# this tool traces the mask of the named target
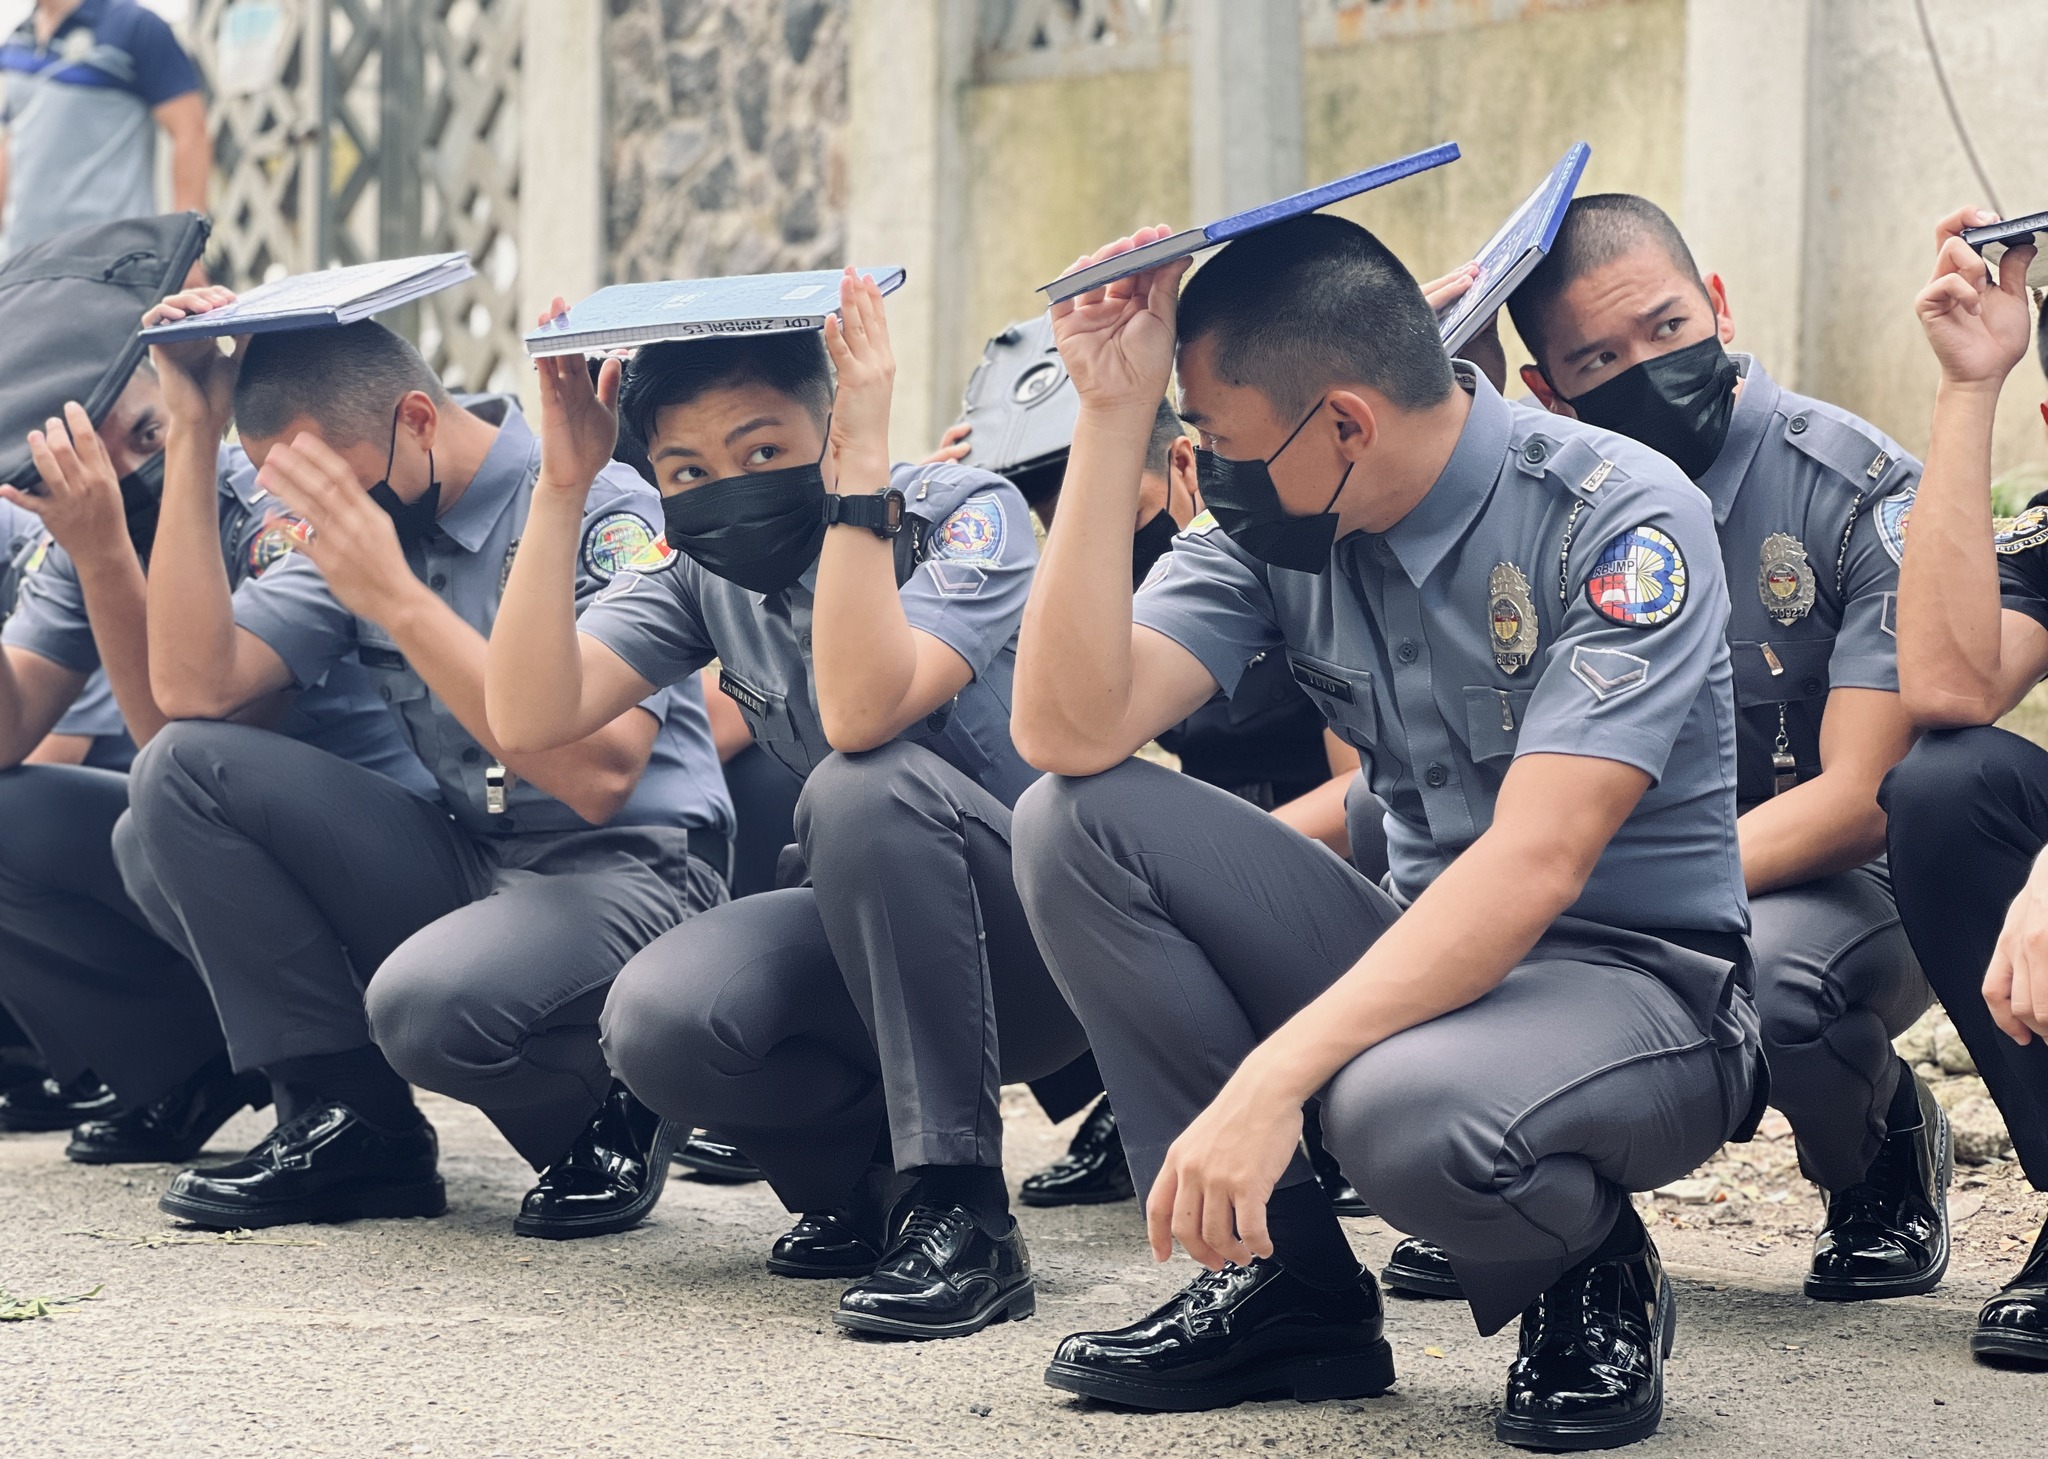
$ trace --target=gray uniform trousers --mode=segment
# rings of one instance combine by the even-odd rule
[[[813,886],[760,894],[685,923],[636,956],[619,977],[604,1015],[606,1054],[635,1094],[658,1111],[714,1129],[749,1153],[791,1210],[840,1208],[870,1161],[885,1112],[895,1166],[1001,1165],[1000,1085],[1051,1075],[1085,1052],[1085,1035],[1038,953],[1011,878],[1010,810],[959,771],[923,747],[897,742],[870,752],[827,757],[807,779],[795,819]]]
[[[1564,919],[1497,988],[1472,1004],[1385,1040],[1352,1060],[1321,1092],[1323,1138],[1368,1202],[1397,1228],[1439,1243],[1449,1254],[1482,1332],[1495,1332],[1604,1238],[1631,1192],[1653,1188],[1693,1170],[1752,1115],[1757,1070],[1755,1013],[1728,964],[1654,938]],[[1343,860],[1231,796],[1136,760],[1089,779],[1046,778],[1017,806],[1018,888],[1055,973],[1080,1012],[1105,1075],[1140,1191],[1149,1188],[1173,1139],[1202,1111],[1249,1051],[1340,977],[1401,912],[1400,906]],[[1313,1178],[1298,1153],[1280,1184]]]
[[[224,1049],[222,1035],[206,988],[179,950],[151,932],[151,920],[125,889],[115,850],[127,837],[128,777],[122,773],[72,766],[24,766],[0,774],[0,1000],[42,1053],[52,1073],[67,1082],[89,1069],[114,1090],[123,1108],[134,1108],[170,1091]],[[139,880],[146,900],[162,904],[144,869]]]
[[[1751,898],[1752,936],[1756,960],[1756,1000],[1771,1079],[1771,1102],[1786,1115],[1794,1130],[1802,1171],[1821,1188],[1838,1193],[1862,1179],[1886,1135],[1889,1107],[1900,1077],[1900,1063],[1890,1044],[1930,1006],[1933,996],[1900,921],[1883,858],[1866,866]]]
[[[686,917],[725,898],[721,875],[686,853],[684,831],[635,826],[487,838],[467,834],[440,809],[383,776],[281,736],[229,723],[185,722],[169,725],[135,762],[132,795],[138,839],[211,991],[238,1070],[376,1044],[403,1078],[481,1108],[536,1169],[558,1160],[599,1107],[613,1081],[598,1044],[596,1020],[614,975],[632,954]]]

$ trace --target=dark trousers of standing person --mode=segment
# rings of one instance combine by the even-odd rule
[[[2048,751],[2002,729],[1983,727],[1929,733],[1887,777],[1879,797],[1888,815],[1889,862],[1898,908],[1922,968],[1970,1053],[2007,1125],[2024,1171],[2034,1188],[2048,1190],[2048,1040],[2037,1037],[2022,1046],[1997,1028],[1983,997],[1983,982],[2009,906],[2024,884],[2048,837]]]

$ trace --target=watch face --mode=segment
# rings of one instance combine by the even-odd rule
[[[901,530],[905,508],[905,497],[899,489],[890,488],[881,493],[883,516],[882,530],[893,535]]]

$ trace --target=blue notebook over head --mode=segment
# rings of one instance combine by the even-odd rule
[[[475,271],[466,252],[452,252],[336,268],[277,279],[239,296],[234,303],[207,313],[141,330],[144,344],[342,326],[409,304],[474,277]]]
[[[1184,230],[1168,237],[1070,272],[1039,289],[1054,304],[1114,281],[1186,257],[1260,229],[1456,160],[1461,155],[1456,143],[1445,143],[1329,182],[1200,227]]]
[[[824,270],[615,285],[599,290],[552,323],[531,331],[523,338],[529,355],[536,358],[578,353],[592,353],[662,342],[708,337],[821,329],[826,319],[838,311],[842,270]],[[902,286],[907,273],[900,265],[859,269],[887,295]]]
[[[1492,318],[1544,257],[1552,245],[1590,156],[1590,145],[1580,142],[1574,144],[1473,259],[1480,269],[1468,291],[1438,314],[1445,350],[1454,355]]]

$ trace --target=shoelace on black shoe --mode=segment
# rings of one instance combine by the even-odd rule
[[[941,1263],[945,1246],[956,1231],[972,1223],[972,1217],[964,1208],[920,1205],[912,1210],[891,1246],[898,1252],[913,1248],[936,1265]]]
[[[1615,1335],[1609,1313],[1617,1277],[1609,1265],[1580,1276],[1565,1295],[1553,1289],[1539,1298],[1541,1312],[1537,1322],[1537,1339],[1530,1352],[1552,1352],[1576,1348],[1585,1349],[1612,1339]]]

